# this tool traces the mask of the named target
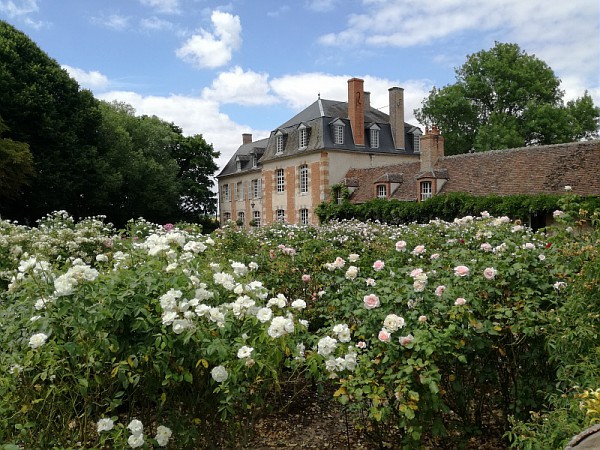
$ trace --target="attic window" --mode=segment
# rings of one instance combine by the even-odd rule
[[[424,181],[420,183],[420,201],[424,201],[432,197],[432,182],[430,181]]]
[[[298,143],[299,141],[298,147],[299,149],[303,149],[307,148],[308,140],[308,129],[305,125],[301,125],[299,128]]]
[[[241,161],[238,157],[236,160],[236,171],[241,171]]]
[[[334,138],[334,143],[337,144],[343,144],[344,142],[344,125],[342,124],[334,124],[333,126]]]
[[[387,186],[384,184],[379,184],[381,185],[377,185],[377,198],[387,199]]]
[[[380,136],[379,131],[380,133],[380,128],[376,126],[372,126],[369,131],[370,139],[370,147],[373,148],[379,148],[380,144],[379,138]]]
[[[413,137],[413,146],[414,152],[420,152],[420,136],[416,134],[414,134]]]
[[[257,165],[257,157],[256,153],[252,153],[251,156],[252,167],[256,167]]]
[[[280,154],[283,152],[284,146],[284,137],[282,133],[280,132],[278,132],[276,136],[276,154]]]

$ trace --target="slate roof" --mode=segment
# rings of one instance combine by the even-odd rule
[[[238,173],[250,170],[260,170],[259,167],[252,167],[252,161],[251,154],[256,152],[258,160],[263,155],[269,138],[259,140],[246,144],[242,144],[230,159],[217,177]],[[240,172],[237,171],[237,162],[238,157],[241,163],[241,168]]]
[[[443,158],[433,173],[421,173],[420,162],[405,163],[382,167],[366,169],[352,169],[347,172],[346,177],[359,185],[350,197],[351,202],[360,203],[373,198],[373,185],[387,173],[401,174],[403,181],[397,189],[391,193],[391,198],[409,201],[417,201],[417,179],[433,176],[447,180],[438,193],[464,192],[476,195],[489,195],[536,194],[540,193],[553,194],[564,193],[564,186],[571,185],[573,193],[581,195],[600,195],[600,140],[543,146],[536,146],[457,155]]]
[[[365,131],[365,146],[354,145],[351,126],[348,117],[348,102],[333,101],[320,98],[271,132],[270,137],[250,144],[243,144],[233,156],[217,177],[220,177],[237,173],[235,160],[237,156],[249,154],[248,146],[259,146],[263,152],[259,163],[281,159],[312,151],[339,149],[340,151],[364,153],[407,155],[413,155],[413,145],[412,132],[419,129],[413,125],[405,123],[405,149],[395,149],[388,115],[374,108],[367,108],[364,113]],[[344,144],[335,144],[331,130],[332,121],[340,120],[344,125]],[[368,127],[375,124],[380,128],[379,135],[379,148],[370,147]],[[298,128],[303,123],[308,129],[308,145],[304,148],[299,148],[299,135]],[[275,136],[280,131],[284,137],[284,151],[278,155]],[[243,166],[241,171],[248,170],[247,166]]]

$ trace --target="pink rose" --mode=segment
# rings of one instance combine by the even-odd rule
[[[412,334],[408,334],[410,335],[400,337],[399,339],[399,343],[404,346],[414,341],[414,338]]]
[[[423,269],[419,268],[415,268],[417,269],[413,269],[410,273],[410,276],[414,278],[418,276],[419,275],[423,274]]]
[[[171,231],[174,227],[174,225],[170,223],[168,223],[163,226],[163,227],[167,232]]]
[[[420,317],[419,315],[418,321],[421,323],[423,323],[427,321],[427,316],[423,315],[421,315]]]
[[[374,286],[376,285],[376,281],[375,280],[371,278],[367,278],[366,281],[367,286]]]
[[[441,297],[446,288],[444,285],[439,285],[435,290],[435,295],[439,297]]]
[[[356,348],[357,347],[361,349],[363,349],[367,347],[367,346],[366,342],[362,341],[360,341],[356,344]]]
[[[466,304],[466,299],[465,299],[461,297],[456,299],[455,304],[457,306],[462,306]]]
[[[378,297],[374,294],[371,294],[364,296],[363,300],[364,302],[364,306],[368,309],[373,309],[379,307],[380,303],[380,301]]]
[[[494,278],[497,273],[497,272],[494,268],[488,267],[489,268],[485,268],[483,272],[484,277],[488,280],[490,280],[494,279]]]
[[[407,243],[405,241],[401,240],[397,242],[396,242],[395,246],[396,250],[400,252],[401,251],[405,251]]]
[[[419,255],[425,252],[425,246],[423,245],[419,245],[415,247],[411,253],[414,255]]]
[[[385,329],[381,329],[379,332],[378,337],[379,340],[383,342],[389,342],[391,338],[391,334]]]
[[[379,271],[383,269],[385,265],[384,261],[378,260],[374,262],[373,267],[374,270]]]
[[[439,253],[434,253],[436,254],[432,254],[430,258],[433,260],[439,259],[440,255]]]
[[[309,274],[306,274],[302,275],[302,281],[306,283],[309,283],[311,279],[310,275]]]
[[[480,245],[481,250],[488,252],[492,251],[492,246],[488,243],[484,243]]]
[[[454,272],[456,276],[464,277],[469,275],[470,273],[470,269],[466,266],[461,265],[454,268]]]

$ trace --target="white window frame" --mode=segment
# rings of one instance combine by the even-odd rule
[[[238,214],[238,220],[241,220],[242,224],[245,224],[245,212],[243,211],[239,211]]]
[[[258,159],[256,154],[254,153],[251,154],[252,168],[257,167],[257,159]]]
[[[223,185],[223,201],[231,201],[231,194],[230,190],[229,185],[228,183],[224,184]]]
[[[377,198],[381,198],[386,199],[387,197],[387,185],[383,184],[380,184],[376,186],[377,192]]]
[[[237,182],[235,185],[235,194],[236,200],[241,201],[245,200],[244,187],[244,183],[242,182]]]
[[[309,210],[306,208],[302,208],[299,212],[300,219],[300,223],[304,225],[310,224],[309,223]]]
[[[279,222],[285,222],[285,210],[281,209],[277,209],[276,212],[276,220]]]
[[[418,134],[413,134],[413,151],[418,153],[419,151],[420,153],[420,135]]]
[[[432,197],[432,181],[422,181],[420,184],[420,197],[421,201],[424,201]]]
[[[344,125],[342,124],[336,124],[333,126],[334,136],[334,144],[343,144],[344,142]]]
[[[308,140],[308,128],[305,126],[303,126],[299,128],[298,142],[299,142],[299,149],[303,149],[307,148]]]
[[[261,198],[261,191],[262,191],[261,187],[262,187],[261,179],[253,179],[252,182],[252,198]]]
[[[309,190],[309,174],[308,165],[304,164],[304,165],[299,166],[299,189],[301,194],[307,194]]]
[[[257,227],[259,227],[261,224],[261,212],[259,211],[253,211],[253,219]]]
[[[283,135],[284,134],[277,134],[276,137],[276,154],[280,154],[283,153],[284,145],[283,140],[284,142]]]
[[[275,173],[276,175],[276,192],[280,193],[285,191],[285,178],[284,169],[277,169]]]
[[[371,128],[370,131],[370,144],[371,148],[379,148],[380,144],[379,137],[379,129],[375,128]]]

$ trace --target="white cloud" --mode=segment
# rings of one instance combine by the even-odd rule
[[[306,4],[307,4],[307,8],[316,12],[325,12],[333,10],[339,0],[308,0]]]
[[[127,17],[116,14],[113,14],[107,17],[96,17],[92,18],[92,22],[110,28],[118,30],[122,30],[127,28],[129,24],[129,18]]]
[[[112,91],[96,96],[105,101],[119,101],[132,105],[136,111],[136,115],[155,115],[168,122],[172,122],[182,128],[184,135],[192,135],[201,134],[207,143],[212,144],[215,150],[221,152],[221,156],[216,161],[219,167],[223,167],[242,143],[242,133],[252,133],[255,140],[268,136],[270,131],[260,130],[252,130],[247,126],[238,124],[231,120],[229,116],[219,111],[219,103],[199,98],[179,95],[171,95],[167,97],[155,96],[145,96],[129,91]]]
[[[39,8],[38,7],[37,0],[0,0],[0,12],[7,14],[9,17],[13,18],[19,16],[26,15],[34,12],[38,12]]]
[[[279,100],[269,93],[268,74],[251,71],[245,71],[238,66],[227,72],[222,72],[213,81],[210,87],[204,88],[202,92],[202,98],[223,103],[233,103],[241,105],[266,105],[275,103]]]
[[[164,13],[179,13],[179,0],[140,0],[142,4],[149,6],[155,9],[159,12]]]
[[[98,89],[105,89],[109,84],[108,78],[104,75],[97,71],[90,71],[88,72],[82,69],[77,68],[66,65],[62,65],[62,68],[66,70],[72,78],[73,78],[83,87],[91,90]]]
[[[220,67],[228,63],[231,59],[233,51],[237,50],[241,44],[241,26],[239,17],[225,12],[218,11],[214,11],[211,16],[211,20],[215,31],[212,33],[201,28],[198,34],[193,35],[176,53],[178,57],[201,68],[215,68]]]
[[[173,26],[172,22],[164,20],[154,16],[146,18],[140,20],[140,25],[143,29],[152,30],[170,30]]]

